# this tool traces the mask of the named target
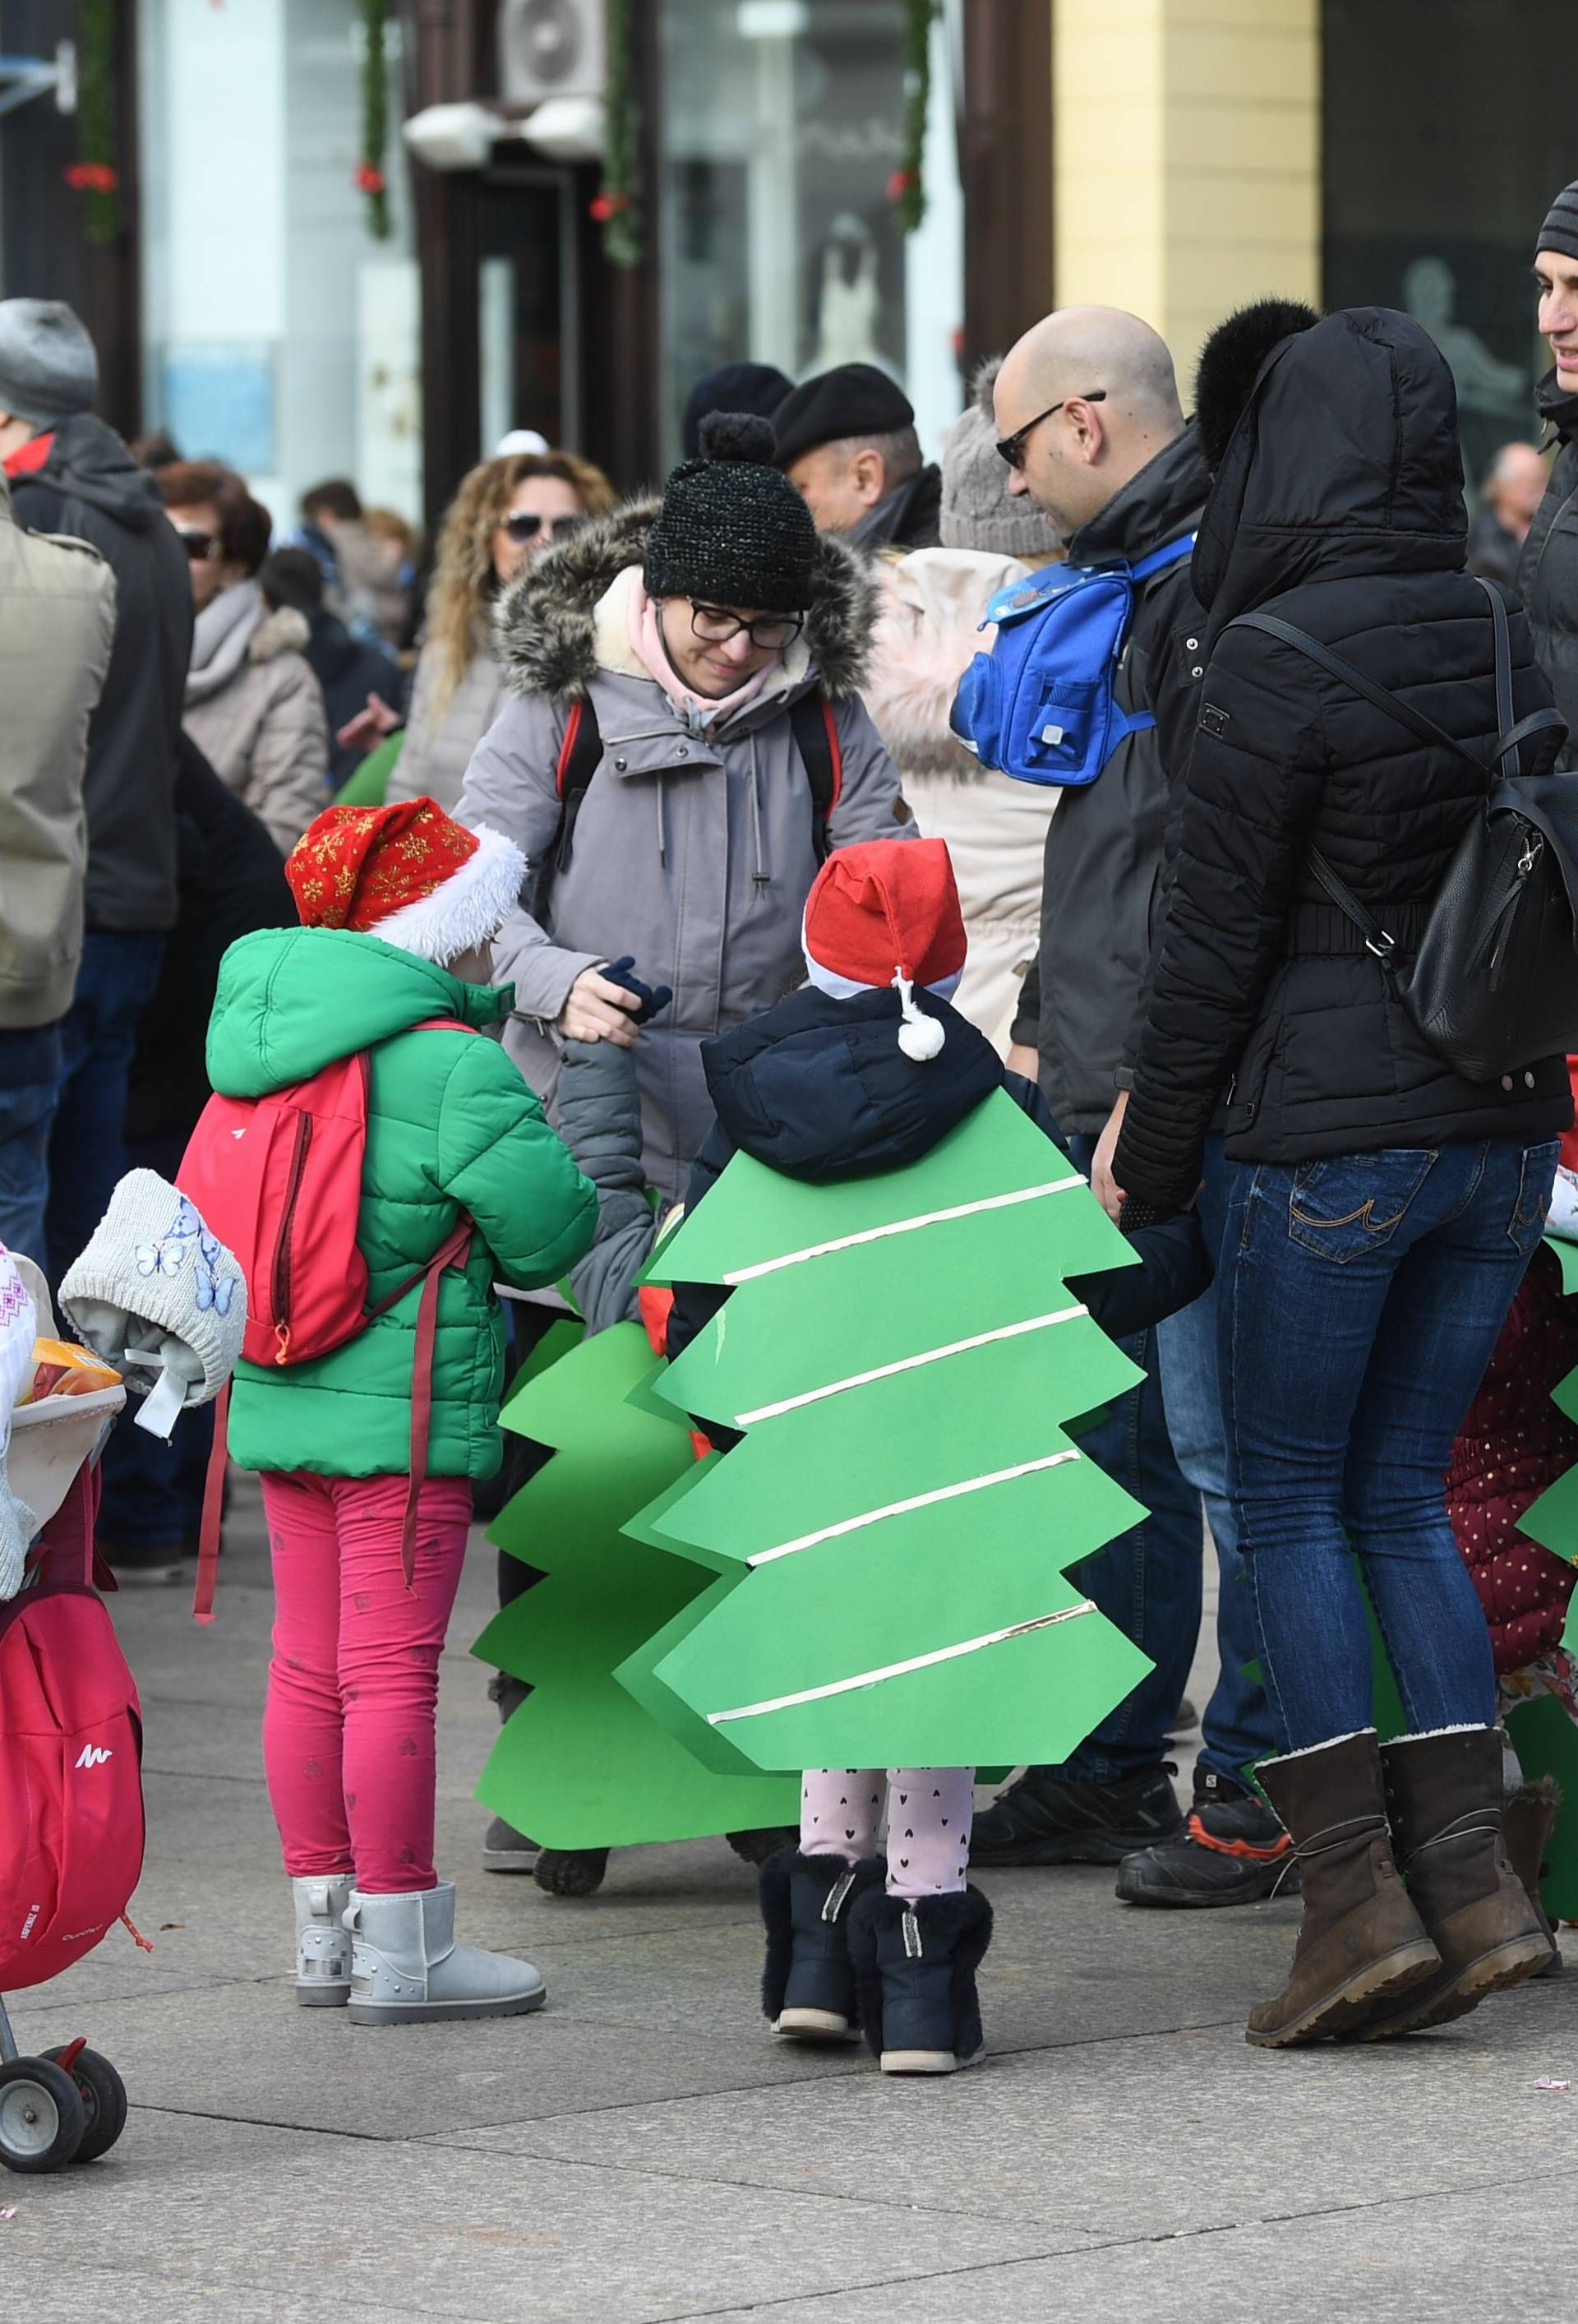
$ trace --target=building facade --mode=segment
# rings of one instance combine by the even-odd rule
[[[0,0],[0,292],[68,296],[93,326],[104,364],[103,409],[126,432],[163,424],[186,451],[230,457],[283,515],[307,484],[345,473],[367,496],[433,521],[465,469],[510,426],[528,426],[598,460],[626,487],[660,475],[677,450],[679,413],[690,383],[715,364],[748,354],[794,375],[859,356],[903,380],[929,442],[957,409],[970,369],[1054,302],[1096,300],[1136,309],[1170,337],[1186,383],[1203,334],[1231,306],[1262,293],[1407,306],[1438,337],[1456,375],[1470,475],[1502,439],[1532,432],[1529,391],[1542,366],[1528,276],[1532,236],[1554,190],[1578,168],[1555,97],[1578,69],[1578,14],[1565,0],[941,0],[932,15],[907,0]],[[610,64],[624,66],[636,116],[614,104],[629,153],[622,264],[599,208],[606,177],[591,147],[543,130],[555,72],[615,95]],[[47,71],[66,42],[77,50],[78,90],[115,151],[114,217],[79,182],[85,115],[59,87],[21,92],[15,60]],[[920,151],[926,217],[906,235],[900,214],[919,25],[931,78]],[[431,162],[407,154],[400,120],[454,106],[487,134]],[[375,38],[389,122],[379,154],[366,152],[370,37]],[[388,181],[380,205],[358,181],[371,163]]]

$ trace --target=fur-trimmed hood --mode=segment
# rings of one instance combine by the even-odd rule
[[[252,632],[247,646],[247,659],[255,663],[267,661],[284,652],[294,651],[305,654],[310,639],[310,629],[306,616],[297,609],[281,606],[267,613]]]
[[[493,612],[494,635],[511,689],[521,694],[574,698],[583,696],[595,671],[604,665],[599,646],[597,613],[600,604],[622,571],[641,565],[660,499],[652,494],[625,503],[607,516],[592,519],[566,540],[532,562],[500,595]],[[841,539],[819,534],[813,595],[802,644],[808,669],[835,701],[858,694],[864,678],[876,612],[876,586],[867,562]]]

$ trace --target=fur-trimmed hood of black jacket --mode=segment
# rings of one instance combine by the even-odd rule
[[[592,521],[528,565],[498,599],[493,616],[498,649],[514,691],[560,697],[582,696],[597,666],[595,620],[598,605],[620,572],[643,562],[650,530],[662,502],[647,494]],[[857,695],[864,679],[877,608],[876,586],[866,561],[839,537],[820,533],[812,600],[803,637],[810,659],[828,696],[837,701]]]

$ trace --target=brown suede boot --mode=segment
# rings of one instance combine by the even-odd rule
[[[1553,1776],[1521,1784],[1507,1797],[1503,1811],[1502,1835],[1508,1856],[1532,1904],[1551,1948],[1551,1959],[1533,1973],[1539,1978],[1560,1974],[1564,1965],[1555,1930],[1541,1899],[1540,1884],[1546,1870],[1545,1855],[1563,1796],[1560,1785]]]
[[[1262,1764],[1255,1772],[1291,1837],[1303,1879],[1304,1914],[1289,1983],[1280,1996],[1251,2010],[1245,2038],[1256,2046],[1289,2047],[1349,2032],[1365,2019],[1375,2005],[1434,1975],[1441,1960],[1407,1895],[1394,1864],[1383,1803],[1381,1759],[1375,1732],[1370,1730]]]
[[[1388,1745],[1382,1752],[1388,1807],[1397,1852],[1412,1900],[1442,1959],[1439,1971],[1393,2009],[1376,2012],[1361,2030],[1367,2042],[1449,2022],[1472,2010],[1487,1994],[1524,1980],[1548,1960],[1550,1948],[1535,1908],[1507,1856],[1502,1835],[1502,1745],[1498,1729],[1479,1727],[1405,1738]]]

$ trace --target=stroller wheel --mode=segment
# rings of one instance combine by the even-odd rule
[[[58,2065],[45,2059],[20,2057],[0,2065],[0,2163],[18,2173],[32,2174],[53,2172],[74,2161],[87,2132],[87,2111],[74,2080]]]
[[[106,2057],[89,2048],[69,2045],[77,2053],[69,2058],[68,2049],[54,2049],[42,2053],[45,2061],[60,2065],[73,2079],[86,2112],[86,2131],[72,2160],[80,2164],[96,2161],[115,2144],[124,2129],[128,2109],[127,2094],[118,2071]]]

